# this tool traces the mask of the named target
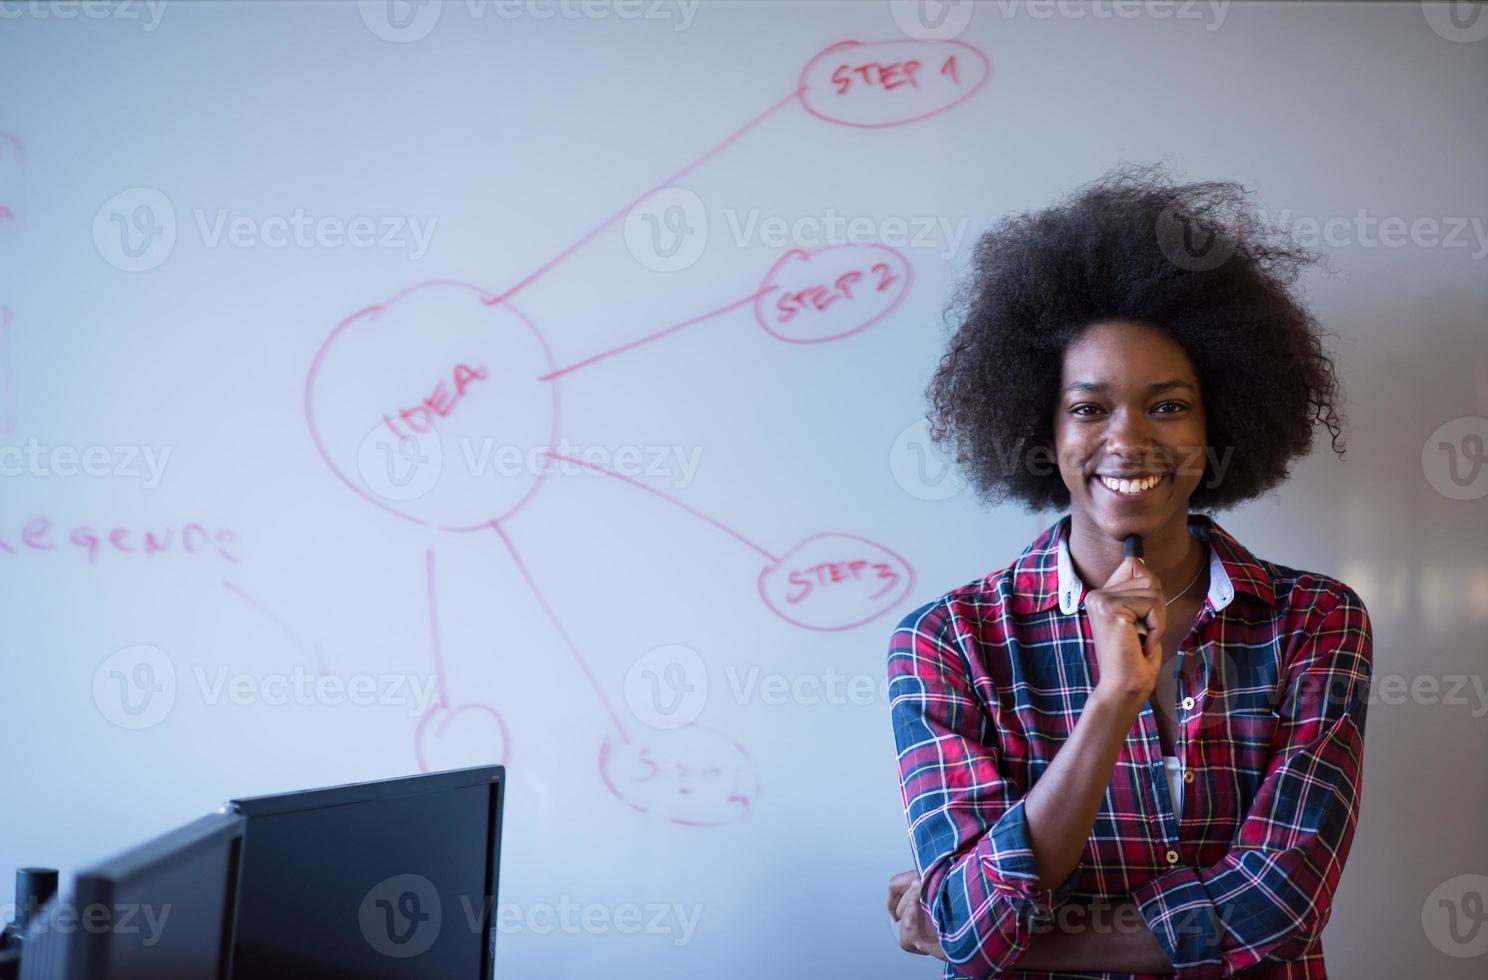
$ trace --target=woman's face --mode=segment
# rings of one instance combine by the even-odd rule
[[[1186,523],[1189,499],[1203,477],[1206,448],[1206,423],[1198,377],[1183,347],[1160,330],[1145,324],[1109,320],[1090,326],[1066,347],[1054,419],[1055,440],[1061,477],[1071,493],[1072,507],[1115,538],[1131,533],[1149,534],[1175,520]],[[1128,494],[1100,480],[1101,475],[1137,480],[1142,473],[1161,477],[1147,490],[1127,484]]]

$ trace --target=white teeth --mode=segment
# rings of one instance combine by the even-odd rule
[[[1137,481],[1112,479],[1102,476],[1098,477],[1105,486],[1117,492],[1130,495],[1142,492],[1154,486],[1162,478],[1158,476],[1147,477]]]

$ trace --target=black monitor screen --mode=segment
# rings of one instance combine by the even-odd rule
[[[373,980],[492,977],[494,969],[494,921],[501,806],[501,767],[486,767],[314,791],[233,801],[230,805],[248,820],[233,961],[233,980],[280,980],[287,976]]]
[[[24,968],[27,976],[65,977],[69,980],[226,980],[243,825],[237,815],[223,813],[207,816],[77,875],[73,899],[54,901],[28,934]]]

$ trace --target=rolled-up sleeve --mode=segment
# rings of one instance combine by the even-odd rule
[[[1372,667],[1372,629],[1367,611],[1356,593],[1344,587],[1338,600],[1310,617],[1300,648],[1285,670],[1285,687],[1266,775],[1224,858],[1209,866],[1168,871],[1134,888],[1131,897],[1173,961],[1178,977],[1228,976],[1267,961],[1282,962],[1298,957],[1322,932],[1353,839],[1361,799],[1365,718]]]
[[[888,661],[890,711],[897,748],[901,793],[921,886],[921,901],[950,963],[961,973],[975,977],[997,976],[1007,971],[1025,951],[1037,927],[1051,924],[1053,910],[1066,900],[1073,886],[1075,871],[1053,889],[1040,889],[1025,818],[1023,791],[1003,774],[995,723],[973,691],[969,661],[953,634],[954,621],[942,599],[905,616],[892,635]]]

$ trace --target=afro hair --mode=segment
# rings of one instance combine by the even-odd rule
[[[1229,181],[1175,184],[1161,166],[1128,164],[1118,167],[1049,208],[1005,217],[983,234],[975,245],[971,266],[944,311],[953,333],[928,388],[930,437],[960,465],[980,497],[991,503],[1015,500],[1030,510],[1069,507],[1071,497],[1056,467],[1022,465],[1032,451],[1055,457],[1054,419],[1065,348],[1087,327],[1100,321],[1136,321],[1156,326],[1183,347],[1197,370],[1207,421],[1207,444],[1231,457],[1219,480],[1209,462],[1188,506],[1214,512],[1259,496],[1286,479],[1291,461],[1310,452],[1315,421],[1325,424],[1340,457],[1339,382],[1316,321],[1292,292],[1301,270],[1319,259],[1280,228],[1265,228],[1240,185]]]

